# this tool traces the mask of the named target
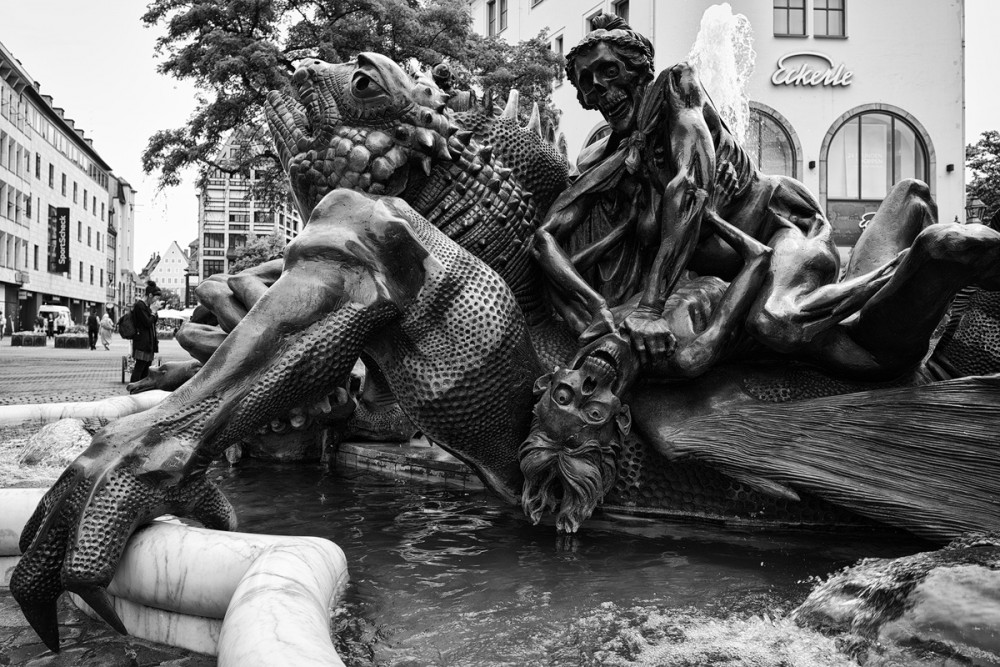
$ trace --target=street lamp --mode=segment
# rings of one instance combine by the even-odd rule
[[[184,302],[185,308],[191,306],[190,282],[191,274],[190,269],[186,268],[184,271],[185,283],[185,293]]]
[[[985,212],[987,207],[985,203],[977,197],[973,197],[972,199],[967,200],[966,209],[967,218],[966,221],[967,223],[980,221]]]

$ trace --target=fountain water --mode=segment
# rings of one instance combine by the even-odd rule
[[[696,39],[687,57],[688,62],[694,67],[720,114],[738,140],[742,143],[746,140],[749,125],[749,109],[747,87],[755,66],[756,53],[753,49],[753,35],[749,19],[743,14],[734,14],[731,7],[727,2],[709,7],[704,13]]]

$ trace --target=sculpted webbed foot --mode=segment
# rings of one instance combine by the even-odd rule
[[[132,441],[127,437],[142,426],[142,415],[121,420],[120,426],[100,432],[90,447],[70,466],[42,499],[21,535],[20,546],[23,556],[11,579],[10,590],[32,627],[50,650],[59,651],[59,634],[56,602],[64,590],[77,594],[117,631],[126,635],[126,629],[117,615],[106,592],[130,536],[136,528],[163,514],[168,513],[195,519],[210,528],[231,530],[236,527],[235,513],[223,494],[202,475],[167,486],[148,468],[161,458],[180,453],[174,448],[156,449],[156,459],[144,456],[141,447],[127,448],[120,445]]]

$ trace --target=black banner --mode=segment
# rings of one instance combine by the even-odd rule
[[[70,208],[58,208],[49,206],[49,244],[48,271],[54,273],[62,273],[71,271],[70,260]]]

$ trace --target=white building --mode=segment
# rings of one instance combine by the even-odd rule
[[[230,263],[235,257],[236,250],[245,245],[251,236],[269,236],[277,233],[287,242],[298,234],[302,225],[297,209],[289,201],[277,207],[265,202],[255,200],[252,189],[256,179],[256,170],[251,170],[251,179],[216,169],[210,175],[205,188],[196,195],[199,201],[199,229],[200,251],[198,274],[202,280],[216,274],[229,272]],[[222,160],[234,159],[240,152],[248,149],[236,145],[237,140],[231,140],[222,148]],[[197,281],[192,280],[192,288]]]
[[[784,173],[798,178],[819,198],[837,232],[837,243],[850,246],[857,239],[861,217],[875,210],[890,185],[912,175],[927,182],[938,205],[940,221],[965,220],[964,145],[964,0],[729,0],[734,13],[746,15],[753,29],[756,65],[748,86],[753,117],[747,145],[768,173]],[[588,0],[469,0],[475,30],[514,42],[529,38],[546,28],[553,49],[566,54],[589,30],[589,20],[601,12],[618,13],[654,43],[657,71],[687,58],[710,0]],[[572,160],[586,143],[602,132],[603,120],[598,112],[581,110],[572,84],[557,80],[553,100],[564,113],[561,123]]]
[[[15,329],[30,329],[41,304],[68,305],[75,322],[81,322],[86,309],[102,312],[117,301],[116,272],[131,267],[131,260],[119,255],[119,238],[132,238],[134,222],[131,213],[116,218],[113,198],[123,191],[128,199],[134,195],[127,183],[121,186],[82,130],[46,95],[13,55],[0,43],[0,309],[15,318]]]
[[[149,275],[149,279],[153,280],[162,289],[169,289],[178,294],[183,302],[185,291],[185,275],[188,268],[189,258],[176,241],[173,241],[168,248],[160,257],[159,261]]]

